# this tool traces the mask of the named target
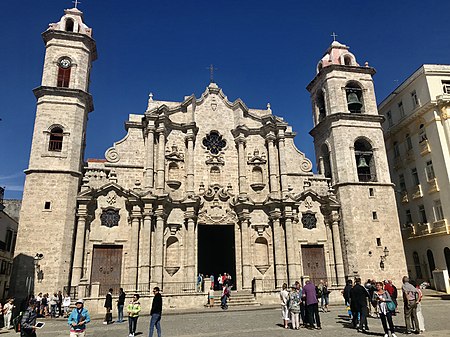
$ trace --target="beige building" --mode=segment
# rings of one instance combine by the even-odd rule
[[[448,290],[448,271],[450,267],[450,167],[450,121],[448,117],[450,102],[450,65],[430,65],[422,66],[390,94],[379,106],[380,113],[385,116],[384,128],[391,174],[396,185],[398,208],[403,235],[409,275],[420,280],[432,281],[434,272],[439,281],[436,287]],[[445,287],[440,285],[445,278],[447,282]]]
[[[159,285],[165,294],[194,293],[198,273],[217,275],[224,272],[231,274],[236,290],[261,293],[275,291],[282,283],[305,279],[328,279],[333,286],[343,286],[346,278],[355,276],[400,279],[406,270],[392,185],[390,181],[381,128],[382,117],[378,115],[372,80],[373,68],[359,66],[347,47],[334,42],[324,57],[331,63],[322,62],[316,77],[309,86],[314,104],[315,127],[312,131],[321,165],[320,174],[312,173],[312,163],[294,144],[295,131],[282,118],[273,114],[269,104],[265,109],[249,109],[242,100],[230,101],[216,83],[210,83],[201,97],[187,96],[181,101],[160,100],[150,94],[146,110],[139,114],[131,114],[126,124],[127,135],[106,150],[104,159],[83,161],[87,114],[93,110],[92,98],[88,92],[88,82],[91,64],[97,57],[91,29],[84,25],[81,11],[72,8],[43,34],[46,50],[42,86],[34,90],[38,100],[34,133],[22,207],[17,253],[22,262],[16,269],[17,291],[23,288],[22,281],[31,275],[39,275],[33,291],[47,291],[71,285],[79,296],[101,297],[110,286],[148,294],[152,286]],[[48,232],[61,239],[51,245],[39,243],[38,238]],[[36,253],[44,255],[39,262],[40,276],[32,265]],[[362,155],[367,160],[370,170],[358,167]],[[355,109],[350,92],[355,94],[361,106]]]
[[[14,251],[16,242],[18,223],[13,217],[6,212],[3,198],[4,194],[4,189],[0,187],[0,300],[5,300],[9,297],[10,279],[13,262]]]

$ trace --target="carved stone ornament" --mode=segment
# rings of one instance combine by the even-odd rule
[[[216,131],[212,131],[204,137],[202,141],[203,146],[213,155],[218,155],[226,146],[226,140]]]
[[[266,271],[270,268],[270,265],[255,265],[255,268],[263,275],[264,275]]]
[[[311,209],[313,206],[313,201],[311,197],[309,196],[307,196],[304,202],[304,204],[307,209]]]
[[[110,148],[106,151],[105,156],[105,158],[108,162],[115,163],[119,161],[120,159],[120,157],[116,149],[114,148]]]
[[[170,161],[181,162],[179,161],[184,161],[184,154],[180,151],[179,151],[177,146],[175,145],[174,144],[171,148],[171,150],[166,150],[166,159]]]
[[[225,162],[222,156],[218,155],[220,156],[208,156],[207,160],[204,162],[208,165],[224,165],[225,163]]]
[[[310,229],[310,230],[316,228],[317,226],[317,219],[314,213],[308,212],[302,214],[302,219],[301,221],[303,225],[303,228]]]
[[[172,277],[180,268],[181,267],[165,267],[166,272]]]
[[[216,97],[212,97],[211,102],[211,109],[214,111],[218,110],[217,109],[217,101]]]
[[[120,218],[119,209],[109,208],[105,209],[104,209],[100,217],[101,223],[101,225],[110,228],[117,226],[118,226]]]
[[[262,236],[264,233],[265,229],[269,227],[269,225],[267,224],[252,224],[252,227],[255,229],[258,234],[258,236]]]
[[[117,200],[117,196],[115,192],[113,191],[109,191],[106,197],[106,202],[111,206],[115,204]]]
[[[255,149],[253,155],[253,157],[249,152],[248,156],[248,160],[247,163],[251,165],[262,165],[267,163],[266,157],[264,151],[260,156],[260,153],[258,149]]]

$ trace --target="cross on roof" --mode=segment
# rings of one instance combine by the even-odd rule
[[[219,70],[212,65],[214,64],[212,64],[207,68],[205,69],[209,69],[210,73],[210,83],[214,83],[214,70]]]
[[[76,5],[73,7],[77,8],[78,4],[82,3],[78,0],[73,0],[75,1],[71,1]]]
[[[335,34],[335,32],[334,32],[330,35],[333,37],[333,41],[336,41],[336,37],[339,35]]]

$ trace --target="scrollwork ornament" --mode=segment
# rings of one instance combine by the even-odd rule
[[[111,148],[107,150],[105,154],[105,157],[108,162],[115,163],[119,161],[120,159],[120,158],[119,154],[115,148]]]

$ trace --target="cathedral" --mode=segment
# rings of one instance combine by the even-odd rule
[[[104,296],[109,287],[146,294],[153,286],[159,286],[166,295],[196,292],[197,274],[212,275],[227,272],[233,278],[234,289],[254,293],[276,291],[282,284],[308,279],[327,280],[332,287],[342,287],[347,279],[355,277],[399,280],[407,272],[395,201],[394,187],[390,179],[381,124],[383,117],[378,114],[372,77],[376,71],[367,65],[360,66],[347,46],[334,41],[318,63],[316,75],[307,88],[311,95],[314,126],[310,133],[314,140],[319,173],[312,173],[312,163],[294,144],[295,133],[292,126],[272,112],[270,105],[265,109],[251,109],[241,100],[230,101],[220,87],[212,81],[200,97],[187,96],[181,101],[158,100],[150,94],[146,110],[139,114],[131,114],[125,124],[127,135],[111,145],[102,159],[84,160],[88,114],[93,111],[93,99],[89,92],[89,81],[92,64],[98,57],[92,29],[83,22],[83,13],[74,7],[42,34],[46,50],[41,85],[34,90],[37,106],[32,144],[24,191],[13,275],[16,282],[10,288],[17,296],[63,289],[84,298]],[[58,240],[39,240],[50,235]]]

